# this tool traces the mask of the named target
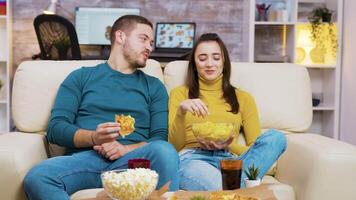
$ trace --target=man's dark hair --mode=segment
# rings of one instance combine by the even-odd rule
[[[208,42],[213,41],[217,42],[222,52],[223,60],[223,82],[222,87],[223,93],[223,97],[228,104],[230,105],[231,109],[229,112],[236,114],[239,112],[239,102],[238,102],[235,90],[236,88],[232,86],[230,82],[231,68],[231,64],[229,56],[228,51],[224,43],[216,33],[206,33],[200,36],[193,48],[190,57],[188,67],[188,71],[187,75],[186,84],[189,90],[189,99],[199,98],[200,94],[199,89],[199,78],[194,57],[195,57],[196,50],[198,45],[204,42]]]
[[[145,24],[149,26],[153,29],[153,25],[152,24],[149,20],[144,17],[136,15],[124,15],[116,20],[113,25],[111,31],[110,36],[111,44],[112,46],[115,40],[115,32],[119,30],[120,30],[128,34],[135,28],[137,24]]]

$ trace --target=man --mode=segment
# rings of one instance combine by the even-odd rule
[[[48,127],[47,135],[50,142],[66,147],[67,155],[49,159],[32,168],[24,179],[24,186],[29,199],[69,199],[69,196],[78,190],[101,187],[100,175],[103,171],[126,168],[129,159],[138,158],[145,158],[151,160],[151,168],[159,173],[159,187],[171,180],[170,190],[178,190],[178,157],[174,147],[167,143],[167,112],[168,96],[164,86],[158,79],[147,75],[137,69],[145,66],[148,57],[152,50],[153,36],[152,24],[145,17],[130,15],[119,18],[113,25],[110,37],[111,41],[111,51],[108,61],[93,67],[84,67],[71,73],[60,86],[52,112]],[[135,131],[124,138],[120,136],[120,123],[113,122],[116,114],[131,115],[135,120]]]

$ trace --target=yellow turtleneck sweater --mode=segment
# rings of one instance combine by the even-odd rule
[[[212,81],[208,81],[201,78],[199,80],[200,94],[200,98],[208,107],[210,115],[204,117],[204,118],[196,116],[189,112],[184,115],[177,114],[177,109],[182,101],[188,99],[188,88],[184,86],[178,87],[171,91],[169,99],[169,142],[174,145],[177,151],[186,148],[199,147],[191,128],[193,123],[209,121],[214,122],[231,122],[236,124],[239,131],[242,125],[245,136],[247,146],[242,146],[237,143],[237,135],[232,143],[229,147],[229,151],[239,156],[249,148],[260,134],[260,126],[258,114],[255,102],[251,95],[241,90],[236,90],[237,97],[239,104],[239,112],[236,114],[227,111],[231,110],[230,105],[226,103],[223,97],[222,86],[222,75],[220,77]]]

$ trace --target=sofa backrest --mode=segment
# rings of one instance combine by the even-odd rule
[[[258,109],[261,123],[261,127],[265,129],[270,128],[293,132],[303,132],[307,130],[311,124],[312,120],[312,100],[310,80],[308,73],[305,67],[299,65],[287,63],[240,63],[232,62],[231,82],[234,86],[249,92],[255,99]],[[164,70],[164,80],[168,91],[184,83],[187,71],[188,61],[175,61],[167,64]]]
[[[61,83],[67,76],[70,72],[83,66],[94,66],[105,61],[95,60],[89,61],[25,61],[20,64],[16,71],[13,83],[12,98],[12,116],[17,129],[24,132],[32,132],[37,133],[46,131],[48,122],[57,91]],[[163,82],[163,74],[161,68],[160,63],[154,60],[149,59],[147,62],[146,67],[141,70],[148,74],[157,77]]]

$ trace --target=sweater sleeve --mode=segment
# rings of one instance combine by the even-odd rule
[[[169,101],[169,132],[168,139],[169,143],[173,144],[177,151],[180,151],[185,145],[186,134],[185,133],[185,116],[183,115],[179,115],[177,114],[177,110],[180,104],[183,100],[187,99],[187,97],[182,87],[180,87],[172,90],[170,94]]]
[[[240,155],[249,149],[249,147],[253,145],[257,138],[261,133],[260,129],[260,125],[258,113],[256,104],[253,97],[249,94],[240,90],[237,92],[239,93],[238,98],[240,105],[240,110],[242,121],[242,126],[247,146],[241,145],[237,143],[237,138],[235,138],[231,146],[230,145],[230,150],[234,153],[238,155]]]
[[[156,86],[154,91],[155,91],[151,97],[150,113],[151,117],[150,125],[150,137],[148,140],[148,142],[159,140],[163,140],[167,141],[168,123],[168,95],[165,87],[158,79],[154,79],[155,81],[154,85]]]
[[[48,138],[49,142],[63,146],[69,148],[74,148],[74,136],[75,132],[79,129],[74,123],[81,100],[82,83],[81,82],[81,69],[74,71],[62,82],[59,88],[51,114],[48,126],[47,133]]]

